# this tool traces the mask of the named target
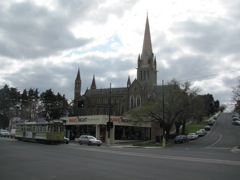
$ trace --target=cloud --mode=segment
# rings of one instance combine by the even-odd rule
[[[236,84],[235,80],[239,75],[239,31],[240,25],[239,20],[240,14],[238,8],[240,4],[238,0],[222,1],[197,0],[167,1],[154,1],[150,2],[142,0],[123,1],[97,0],[68,1],[62,0],[45,1],[29,0],[10,0],[0,2],[0,17],[0,59],[1,63],[0,72],[0,85],[8,84],[21,90],[32,88],[38,88],[40,92],[51,88],[55,92],[59,92],[66,95],[69,99],[73,98],[74,82],[79,67],[81,72],[82,84],[82,94],[90,86],[94,74],[96,80],[97,88],[108,88],[110,83],[115,87],[125,87],[129,75],[132,81],[136,78],[137,59],[142,47],[146,16],[148,12],[153,49],[157,60],[158,78],[158,84],[169,81],[174,78],[181,82],[191,81],[194,86],[198,86],[202,89],[201,93],[210,93],[222,103],[229,102],[231,98],[231,88]]]

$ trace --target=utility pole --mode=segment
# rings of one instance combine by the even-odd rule
[[[163,119],[162,117],[163,121],[163,134],[162,147],[165,147],[166,144],[165,139],[165,109],[164,94],[164,80],[162,80],[162,91],[163,91],[162,95],[163,101],[162,99],[163,103],[163,108],[162,106],[163,114]]]

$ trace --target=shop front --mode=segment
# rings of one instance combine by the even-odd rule
[[[149,140],[151,135],[151,125],[150,123],[146,123],[139,125],[137,125],[130,120],[129,119],[125,119],[121,117],[113,116],[110,117],[106,115],[98,115],[94,116],[85,116],[65,117],[60,119],[66,120],[66,135],[70,140],[74,140],[82,135],[90,135],[95,136],[98,140],[99,138],[102,142],[106,142],[108,139],[108,132],[107,123],[112,121],[113,125],[110,129],[110,137],[109,142],[113,144],[115,143],[122,142],[134,141],[145,140]]]

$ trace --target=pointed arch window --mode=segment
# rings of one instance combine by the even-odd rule
[[[141,99],[140,95],[137,95],[136,102],[136,106],[138,106],[136,107],[141,106]]]
[[[134,96],[132,95],[130,98],[130,107],[131,109],[135,107],[136,105]]]

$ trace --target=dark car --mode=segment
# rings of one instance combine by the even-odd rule
[[[176,144],[180,143],[184,143],[188,142],[188,139],[186,135],[179,135],[175,137],[174,142]]]
[[[212,128],[208,125],[207,125],[203,128],[207,131],[210,131],[211,129]]]

